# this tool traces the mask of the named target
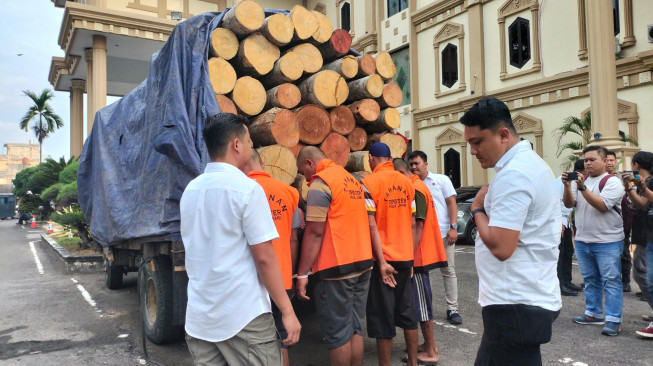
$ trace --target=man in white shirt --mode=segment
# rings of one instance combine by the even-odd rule
[[[271,311],[270,296],[280,310],[288,336],[283,342],[286,346],[298,342],[301,328],[284,288],[279,266],[271,240],[276,239],[278,235],[271,216],[267,199],[260,185],[240,171],[248,164],[252,149],[246,118],[229,114],[218,114],[207,119],[203,135],[211,161],[203,173],[188,184],[180,200],[181,234],[186,253],[186,268],[189,279],[185,330],[188,347],[196,365],[282,365],[280,347]]]
[[[550,341],[552,334],[552,323],[557,317],[562,304],[556,272],[561,225],[560,204],[555,188],[554,177],[549,167],[532,149],[528,141],[520,141],[515,129],[507,106],[496,98],[483,98],[468,110],[460,120],[465,127],[464,136],[470,147],[470,153],[477,158],[483,168],[494,168],[497,173],[491,183],[480,190],[471,206],[471,215],[478,228],[475,251],[476,265],[479,277],[479,303],[482,307],[484,330],[475,365],[542,365],[540,345]]]
[[[607,173],[606,168],[607,149],[597,146],[589,146],[583,152],[587,178],[580,174],[573,184],[567,180],[567,172],[562,173],[563,181],[565,186],[563,199],[566,207],[576,207],[575,221],[577,230],[575,238],[575,249],[580,272],[584,279],[586,307],[584,314],[574,317],[573,321],[579,324],[592,324],[603,325],[602,334],[614,337],[619,334],[621,319],[623,299],[621,275],[621,256],[624,241],[623,222],[621,215],[621,201],[624,194],[623,185],[618,178]],[[603,313],[603,296],[605,292],[605,317]]]
[[[447,305],[447,318],[451,324],[457,325],[462,323],[462,318],[458,310],[458,292],[454,258],[455,254],[455,244],[457,240],[457,211],[456,192],[451,181],[446,175],[433,173],[428,171],[427,155],[423,151],[416,150],[411,153],[408,158],[410,167],[412,173],[418,175],[423,182],[428,187],[433,199],[437,217],[446,252],[448,266],[439,268],[444,281],[445,293],[445,298]]]

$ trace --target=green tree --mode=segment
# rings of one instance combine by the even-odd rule
[[[67,162],[63,156],[58,161],[48,157],[45,161],[38,165],[35,172],[29,179],[27,183],[27,189],[36,194],[41,194],[45,189],[58,182],[59,182],[59,175],[66,167],[74,162],[74,158],[70,158]]]
[[[39,162],[42,162],[42,144],[44,139],[57,128],[63,127],[63,120],[54,111],[48,102],[55,97],[50,89],[44,89],[40,95],[28,90],[24,90],[24,94],[30,98],[34,103],[22,118],[19,125],[21,129],[28,131],[30,126],[29,125],[32,120],[35,120],[32,128],[39,142],[40,148],[39,153],[40,155]]]
[[[37,167],[30,167],[24,169],[17,173],[15,178],[12,180],[13,186],[14,184],[13,193],[14,195],[19,198],[24,196],[28,190],[27,186],[30,178],[38,170]]]

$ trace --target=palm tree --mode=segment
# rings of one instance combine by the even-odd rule
[[[39,119],[31,126],[37,138],[40,146],[39,151],[39,162],[42,162],[42,144],[44,139],[57,128],[63,127],[62,119],[55,113],[48,102],[55,96],[50,89],[44,89],[40,95],[28,90],[22,92],[29,97],[34,103],[22,118],[20,122],[20,128],[28,132],[29,124],[37,115]]]

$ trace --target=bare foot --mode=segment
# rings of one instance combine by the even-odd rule
[[[425,352],[419,352],[417,355],[417,359],[420,361],[426,362],[430,362],[435,363],[439,361],[439,353],[436,353],[435,356],[431,356]]]

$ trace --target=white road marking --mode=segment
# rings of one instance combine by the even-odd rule
[[[474,335],[478,334],[478,333],[470,331],[469,329],[465,328],[459,328],[454,325],[446,324],[442,322],[436,321],[434,321],[434,324],[446,328],[453,328],[463,333]]]
[[[37,271],[38,269],[39,274],[43,275],[44,273],[43,267],[37,255],[36,248],[35,250],[34,242],[29,242],[30,248],[32,252],[34,259],[36,263]]]
[[[30,231],[27,232],[30,233],[41,233],[43,232],[39,230],[39,231],[30,230]]]
[[[573,359],[569,358],[562,358],[564,359],[559,359],[558,362],[565,364],[567,364],[573,361]]]
[[[478,333],[474,332],[473,332],[465,328],[458,328],[459,331],[465,333],[475,335]]]
[[[576,366],[588,366],[588,364],[581,362],[575,362],[571,365]]]
[[[78,283],[78,281],[76,279],[72,278],[71,279],[73,283]]]
[[[83,297],[92,307],[96,308],[97,304],[96,303],[92,298],[91,296],[81,284],[78,284],[78,282],[75,278],[71,278],[72,282],[76,284],[77,284],[77,288],[81,293]],[[100,312],[97,308],[98,312]]]
[[[130,335],[128,334],[122,334],[118,335],[118,338],[126,338]]]
[[[573,363],[572,364],[572,366],[588,366],[588,364],[578,361],[574,362],[574,360],[570,358],[566,357],[567,358],[559,359],[558,362],[565,364]]]
[[[142,359],[139,358],[138,360],[141,365],[145,365],[147,364],[146,360]]]

